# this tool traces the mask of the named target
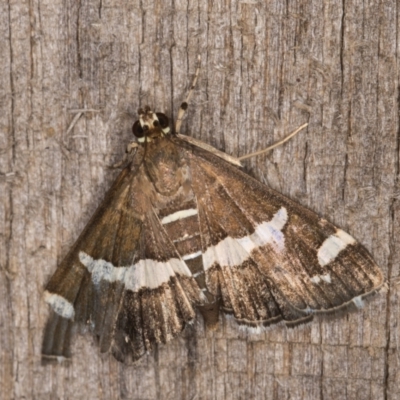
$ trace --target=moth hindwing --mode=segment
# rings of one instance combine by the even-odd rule
[[[47,285],[45,298],[53,310],[45,330],[43,346],[43,358],[56,360],[70,356],[69,345],[74,324],[88,327],[98,338],[101,352],[111,351],[117,360],[127,362],[138,360],[157,343],[165,343],[179,334],[196,316],[196,309],[200,311],[207,326],[213,328],[218,323],[220,311],[232,314],[238,323],[254,327],[265,326],[282,320],[290,326],[310,320],[314,314],[336,310],[352,304],[361,307],[363,298],[383,286],[383,278],[380,270],[366,250],[351,236],[315,214],[242,172],[234,159],[199,143],[171,132],[167,117],[148,108],[139,111],[139,119],[132,127],[138,141],[133,160],[120,174],[92,218]]]

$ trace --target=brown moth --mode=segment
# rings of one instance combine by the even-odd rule
[[[82,233],[46,286],[45,299],[53,309],[45,329],[42,353],[45,360],[60,360],[70,357],[70,342],[74,326],[86,326],[97,336],[101,352],[111,352],[118,361],[129,363],[139,359],[157,343],[165,343],[180,334],[186,324],[192,322],[199,310],[207,327],[214,328],[218,322],[220,312],[232,314],[238,323],[253,327],[260,327],[281,321],[290,327],[311,320],[314,314],[331,312],[351,305],[361,307],[365,296],[376,292],[384,283],[382,273],[365,248],[351,236],[314,213],[242,172],[238,160],[194,139],[179,134],[182,118],[192,91],[179,111],[175,132],[170,131],[168,119],[164,114],[153,112],[149,107],[139,110],[139,119],[132,127],[138,142],[131,147],[135,153],[132,161],[122,171]]]

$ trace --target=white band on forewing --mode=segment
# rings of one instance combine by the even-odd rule
[[[355,239],[341,229],[337,229],[337,230],[334,234],[329,236],[322,244],[318,251],[318,260],[320,265],[324,266],[335,260],[338,254],[343,250],[349,245],[356,243]]]
[[[169,279],[177,274],[191,277],[192,275],[188,267],[182,260],[175,258],[163,262],[149,259],[140,260],[134,265],[126,267],[114,267],[112,263],[106,261],[101,259],[95,260],[87,254],[81,251],[79,255],[80,260],[85,267],[92,273],[92,280],[94,284],[98,284],[102,281],[115,282],[123,282],[126,288],[133,291],[137,291],[141,288],[145,288],[154,289],[169,281]]]
[[[271,221],[264,222],[256,226],[255,232],[250,235],[238,239],[227,237],[214,246],[210,246],[203,255],[203,264],[205,270],[209,269],[215,262],[222,267],[227,266],[231,267],[240,265],[249,258],[252,251],[257,248],[267,244],[271,244],[277,247],[278,251],[284,250],[284,236],[282,230],[288,220],[287,209],[283,207],[276,212]]]
[[[73,319],[75,314],[74,308],[73,304],[60,295],[50,292],[46,290],[44,293],[44,298],[47,303],[51,306],[56,313],[64,318],[69,319]]]
[[[111,263],[101,259],[95,260],[89,255],[82,251],[79,251],[79,258],[81,262],[88,270],[92,275],[92,283],[99,284],[103,280],[110,282],[123,281],[125,277],[126,272],[129,267],[116,267]]]

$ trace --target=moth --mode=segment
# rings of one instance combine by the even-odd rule
[[[290,327],[309,321],[318,313],[328,313],[351,306],[362,307],[364,297],[376,292],[384,283],[382,273],[366,249],[351,236],[316,214],[249,176],[241,170],[238,160],[206,144],[180,134],[180,126],[197,77],[198,71],[190,92],[179,111],[175,130],[171,130],[167,115],[152,111],[149,106],[139,110],[139,119],[132,127],[137,142],[130,147],[134,155],[131,161],[122,171],[78,239],[46,285],[45,298],[52,310],[45,329],[42,352],[44,360],[59,361],[70,357],[70,342],[75,327],[86,327],[97,337],[101,353],[110,351],[118,361],[129,363],[137,360],[159,343],[166,343],[181,333],[185,326],[193,321],[198,310],[208,328],[216,328],[221,313],[232,314],[237,323],[251,327],[262,327],[282,321]]]

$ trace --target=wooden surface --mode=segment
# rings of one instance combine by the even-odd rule
[[[399,2],[393,0],[293,1],[180,1],[108,1],[8,0],[0,3],[1,56],[0,61],[0,194],[1,245],[0,250],[0,399],[400,399],[399,308],[400,215],[399,160]],[[159,348],[130,368],[119,364],[110,356],[100,356],[92,336],[76,336],[73,347],[73,359],[71,367],[40,366],[41,335],[49,309],[42,299],[43,287],[84,226],[118,172],[106,167],[122,158],[139,105],[149,104],[174,118],[195,70],[197,53],[202,55],[202,72],[182,131],[236,156],[258,150],[279,139],[304,122],[310,123],[308,129],[270,154],[245,162],[250,174],[319,213],[352,234],[369,249],[389,280],[390,291],[377,296],[357,313],[319,321],[291,330],[275,325],[263,334],[248,334],[226,318],[216,332],[204,332],[201,321],[176,340]],[[66,131],[76,115],[72,110],[86,108],[99,110],[82,115],[70,132]]]

